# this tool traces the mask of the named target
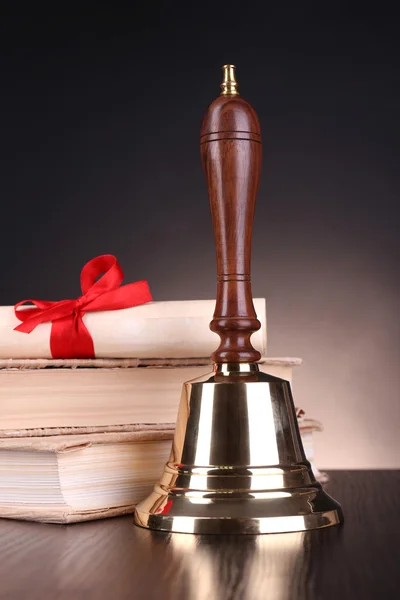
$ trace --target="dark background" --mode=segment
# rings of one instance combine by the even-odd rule
[[[1,18],[1,70],[0,121],[1,133],[0,304],[13,304],[25,298],[58,299],[79,296],[79,273],[86,261],[103,252],[117,255],[128,281],[148,279],[155,300],[214,298],[215,294],[215,258],[207,195],[199,157],[199,123],[208,104],[218,95],[223,63],[236,63],[240,90],[258,111],[264,140],[263,172],[257,204],[253,248],[253,295],[267,297],[269,355],[301,355],[306,363],[298,372],[298,402],[326,423],[325,446],[319,450],[327,467],[353,463],[357,466],[392,466],[399,422],[399,237],[400,81],[398,27],[395,14],[351,11],[344,2],[322,11],[288,3],[281,12],[258,2],[170,6],[154,5],[133,8],[131,16],[97,12],[91,17],[10,16]],[[339,434],[351,444],[336,449]]]

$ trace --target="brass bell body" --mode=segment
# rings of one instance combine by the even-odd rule
[[[253,534],[308,530],[338,524],[342,519],[341,506],[329,496],[315,479],[302,446],[289,382],[258,371],[257,364],[218,364],[214,373],[184,384],[174,440],[169,461],[159,482],[151,495],[136,507],[135,522],[139,525],[159,530],[192,533],[246,533]]]

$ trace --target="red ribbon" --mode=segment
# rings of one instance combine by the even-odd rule
[[[47,322],[52,322],[50,341],[51,354],[53,358],[95,358],[93,340],[82,319],[86,312],[123,309],[150,302],[152,299],[148,284],[145,280],[121,286],[124,274],[115,256],[111,255],[102,255],[91,260],[82,268],[80,280],[83,295],[75,300],[62,300],[57,302],[38,300],[25,300],[15,304],[15,315],[22,323],[14,329],[29,334],[37,325]],[[35,308],[18,310],[20,306],[28,303],[34,304]]]

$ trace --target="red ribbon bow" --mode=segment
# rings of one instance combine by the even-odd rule
[[[29,334],[39,323],[52,322],[50,341],[51,354],[53,358],[95,358],[93,340],[82,319],[85,312],[123,309],[150,302],[152,299],[148,284],[145,280],[121,286],[124,274],[115,256],[111,255],[103,255],[92,259],[82,268],[80,280],[83,295],[75,300],[62,300],[57,302],[38,300],[25,300],[15,304],[15,315],[22,323],[14,329]],[[18,310],[20,306],[30,302],[36,307],[22,310]]]

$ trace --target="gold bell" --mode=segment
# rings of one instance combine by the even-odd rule
[[[140,526],[162,531],[204,534],[253,534],[301,531],[339,524],[343,519],[341,506],[325,492],[315,478],[303,450],[289,382],[259,371],[257,363],[261,356],[251,345],[250,337],[259,327],[252,300],[250,277],[251,232],[261,164],[261,135],[257,116],[253,108],[238,94],[233,65],[225,65],[222,93],[209,107],[203,120],[200,140],[202,161],[207,181],[217,250],[218,283],[216,308],[210,327],[221,336],[221,344],[212,357],[215,364],[214,372],[184,384],[171,454],[160,481],[148,498],[137,505],[135,512],[135,523]]]

